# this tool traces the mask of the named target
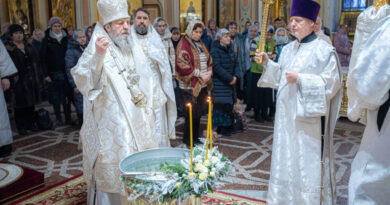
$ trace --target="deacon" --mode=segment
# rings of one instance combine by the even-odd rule
[[[145,8],[139,8],[133,13],[134,23],[131,28],[131,32],[133,52],[137,69],[137,73],[139,73],[141,78],[141,82],[145,82],[141,89],[145,94],[148,99],[150,99],[150,103],[153,109],[155,120],[156,137],[158,141],[159,147],[170,147],[169,139],[175,139],[175,124],[177,116],[177,111],[173,87],[172,74],[169,58],[165,47],[158,32],[153,27],[150,23],[150,14]]]
[[[269,186],[267,198],[267,204],[288,204],[303,205],[336,204],[336,198],[333,147],[333,134],[341,101],[341,79],[339,62],[334,48],[325,41],[317,37],[314,31],[316,19],[320,8],[319,4],[311,0],[293,0],[291,10],[291,32],[297,39],[285,46],[277,64],[268,58],[266,53],[256,54],[255,61],[262,59],[265,70],[259,81],[258,86],[278,89],[271,167]]]
[[[97,5],[99,13],[102,18],[102,23],[97,23],[89,44],[77,64],[71,71],[73,77],[78,88],[84,97],[84,122],[80,132],[83,154],[83,176],[89,186],[88,193],[88,204],[100,204],[107,205],[124,203],[125,192],[122,183],[119,179],[120,175],[119,164],[122,159],[133,153],[158,147],[158,142],[154,132],[154,111],[151,105],[153,95],[148,97],[140,88],[148,85],[142,84],[135,59],[134,51],[131,50],[130,19],[126,0],[98,0]]]
[[[10,155],[12,150],[12,143],[13,141],[12,132],[9,119],[7,105],[4,96],[4,92],[10,88],[10,82],[7,77],[17,73],[17,70],[4,45],[0,39],[0,76],[1,80],[0,89],[0,158],[6,157]]]
[[[387,17],[376,23],[378,27],[365,42],[359,42],[364,44],[356,57],[355,66],[350,68],[347,82],[348,94],[348,100],[352,106],[348,109],[348,116],[351,120],[355,121],[359,119],[363,110],[365,110],[364,120],[360,120],[367,123],[359,149],[351,166],[351,174],[348,187],[348,200],[350,205],[367,204],[389,204],[390,198],[390,137],[390,114],[389,110],[390,102],[390,41],[390,16]],[[389,9],[389,5],[385,5],[382,10]],[[368,10],[373,10],[373,8],[368,8]]]

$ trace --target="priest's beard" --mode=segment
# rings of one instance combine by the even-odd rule
[[[123,30],[120,35],[115,34],[114,30],[111,30],[108,34],[115,44],[118,47],[123,51],[130,52],[131,50],[131,38],[128,31]],[[127,35],[124,34],[128,33],[127,34]]]
[[[135,28],[136,33],[140,35],[146,35],[148,31],[147,27],[143,24],[139,24],[141,25],[136,25]]]

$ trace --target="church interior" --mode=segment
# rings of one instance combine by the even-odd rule
[[[0,204],[86,204],[88,188],[83,180],[82,151],[79,145],[79,128],[72,126],[60,126],[49,130],[29,133],[25,135],[19,135],[13,121],[13,109],[8,109],[13,129],[14,144],[12,154],[0,159],[0,164],[10,164],[0,168]],[[250,116],[254,113],[247,113],[247,128],[245,132],[227,137],[219,137],[214,144],[231,162],[232,169],[227,178],[222,180],[222,186],[213,193],[202,199],[202,204],[265,204],[266,196],[270,174],[274,122],[259,123]],[[266,0],[127,0],[129,7],[128,11],[131,17],[137,8],[144,7],[150,14],[150,22],[154,22],[157,17],[162,17],[170,27],[177,26],[183,35],[188,22],[194,20],[201,20],[207,27],[208,19],[214,19],[218,28],[225,28],[228,23],[233,21],[237,23],[239,33],[243,33],[247,22],[263,24],[263,16]],[[0,26],[12,24],[19,24],[24,28],[26,36],[32,39],[34,30],[39,29],[45,31],[49,26],[49,19],[54,16],[62,19],[64,28],[71,27],[78,29],[86,30],[95,23],[102,20],[97,9],[97,0],[0,0]],[[359,148],[365,126],[359,123],[349,121],[347,117],[348,103],[346,88],[346,80],[348,72],[348,65],[342,66],[344,92],[340,110],[340,117],[334,132],[335,168],[337,200],[337,204],[348,204],[348,182],[351,171],[351,164]],[[365,9],[373,5],[376,0],[314,0],[322,6],[318,14],[322,21],[322,29],[332,41],[339,30],[341,25],[345,26],[347,36],[350,44],[353,46],[358,17]],[[286,29],[290,21],[290,12],[292,0],[272,0],[269,9],[268,25],[273,25],[276,19],[282,20]],[[179,116],[176,125],[176,131],[177,139],[171,141],[172,147],[180,147],[182,137],[184,133],[184,118]],[[48,110],[53,120],[53,108],[45,102],[35,107]],[[208,120],[206,115],[201,118],[201,128],[207,130]],[[76,116],[75,110],[72,106],[72,117]]]

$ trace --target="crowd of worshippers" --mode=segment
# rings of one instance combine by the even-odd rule
[[[155,18],[154,23],[148,22],[160,35],[167,52],[172,72],[178,117],[185,117],[185,128],[189,127],[188,110],[186,106],[186,102],[196,99],[193,106],[195,142],[199,142],[197,137],[201,136],[200,129],[200,119],[207,111],[207,97],[211,92],[213,103],[213,127],[219,135],[227,136],[244,131],[242,126],[235,126],[237,113],[234,105],[238,103],[246,106],[245,111],[253,111],[254,120],[261,123],[274,120],[277,90],[257,87],[257,83],[261,77],[264,67],[254,61],[255,50],[259,47],[260,35],[260,26],[258,21],[246,21],[242,34],[238,32],[238,23],[230,22],[224,27],[217,27],[217,22],[213,19],[208,20],[206,25],[199,21],[187,26],[184,33],[177,27],[169,27],[168,23],[162,18]],[[26,32],[21,25],[6,23],[2,25],[2,33],[1,40],[18,70],[17,74],[6,77],[11,84],[3,86],[8,104],[13,111],[16,127],[19,134],[23,135],[31,131],[37,131],[41,129],[38,125],[36,106],[47,100],[52,105],[55,116],[53,126],[71,125],[81,127],[83,120],[83,97],[77,88],[70,71],[77,63],[92,36],[95,24],[88,27],[84,30],[75,28],[71,25],[64,26],[60,18],[52,17],[49,21],[49,27],[44,31],[37,29],[33,31],[32,38],[27,37]],[[290,34],[288,26],[282,19],[275,19],[267,28],[265,51],[271,59],[277,62],[284,46],[296,39]],[[341,25],[334,38],[334,45],[338,53],[342,66],[348,66],[352,48],[347,35],[345,25]],[[200,67],[198,72],[194,74],[199,78],[194,90],[188,88],[183,82],[187,75],[185,69],[187,65]],[[319,17],[315,26],[316,35],[331,44],[329,29],[323,27]],[[71,109],[73,103],[77,114],[77,119],[72,119]],[[185,136],[183,142],[189,145],[189,139]],[[62,112],[65,117],[63,121]]]

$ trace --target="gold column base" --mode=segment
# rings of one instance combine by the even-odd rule
[[[342,85],[343,85],[342,89],[343,87],[343,92],[342,101],[339,113],[341,115],[339,116],[347,117],[348,107],[348,103],[347,88],[346,83],[348,75],[346,74],[343,75],[343,80]]]

